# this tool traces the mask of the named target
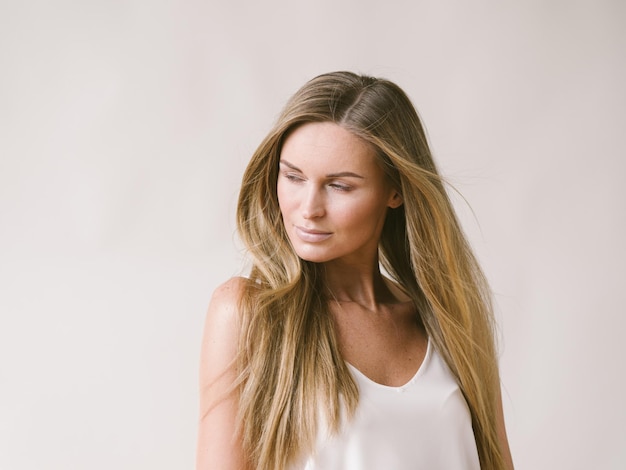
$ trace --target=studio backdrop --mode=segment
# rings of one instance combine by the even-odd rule
[[[623,136],[626,123],[626,3],[617,0],[500,2],[347,0],[242,2],[186,0],[69,1],[1,1],[0,5],[0,468],[8,470],[186,469],[194,466],[198,409],[197,374],[202,324],[212,289],[231,276],[244,273],[244,257],[234,229],[234,209],[243,168],[289,96],[305,81],[325,71],[350,70],[392,79],[408,92],[425,123],[432,148],[465,229],[493,288],[498,319],[504,404],[512,453],[518,469],[626,469],[625,291],[626,271],[626,144]]]

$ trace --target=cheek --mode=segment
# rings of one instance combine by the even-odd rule
[[[277,197],[280,210],[283,216],[290,211],[290,208],[293,204],[294,198],[290,196],[289,192],[284,184],[280,184],[280,180],[277,185]]]
[[[373,199],[371,200],[363,201],[353,204],[346,204],[338,207],[336,213],[343,220],[346,225],[362,225],[375,224],[381,215],[384,215],[385,209],[378,200]]]
[[[339,224],[352,236],[359,238],[365,237],[368,238],[375,235],[379,236],[384,222],[386,210],[377,203],[368,205],[361,205],[345,211],[338,215],[336,220],[340,220]]]
[[[367,212],[364,213],[360,211],[348,211],[343,214],[343,223],[345,227],[354,231],[355,230],[358,232],[369,232],[369,226],[372,225],[373,218],[371,213]]]

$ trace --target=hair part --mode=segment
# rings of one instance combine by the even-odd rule
[[[420,119],[408,96],[396,85],[388,80],[345,72],[335,72],[318,76],[307,83],[291,97],[273,128],[254,153],[243,177],[237,212],[238,231],[253,261],[247,289],[241,304],[242,325],[238,360],[240,409],[245,451],[256,469],[281,469],[313,449],[320,418],[334,431],[338,431],[343,419],[351,417],[358,403],[358,388],[339,352],[319,265],[301,260],[291,247],[281,216],[276,190],[280,152],[285,139],[297,127],[309,122],[334,122],[369,143],[374,149],[392,185],[402,196],[404,204],[388,211],[379,246],[381,265],[411,297],[426,331],[456,377],[470,409],[482,469],[499,469],[504,467],[496,430],[496,405],[500,387],[494,339],[494,325],[489,290],[483,274],[465,238],[432,157]],[[320,417],[319,403],[327,404]]]

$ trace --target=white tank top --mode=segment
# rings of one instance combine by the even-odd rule
[[[453,375],[429,340],[424,361],[413,378],[403,386],[393,387],[379,384],[371,380],[354,367],[349,365],[360,391],[360,399],[354,418],[345,424],[339,434],[331,436],[325,431],[320,432],[315,453],[293,468],[307,470],[465,470],[480,469],[469,409]]]

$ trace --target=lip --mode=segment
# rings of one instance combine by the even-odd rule
[[[317,230],[309,229],[303,228],[305,227],[294,226],[295,232],[298,237],[302,240],[306,242],[312,243],[316,243],[324,241],[331,237],[332,233]]]

